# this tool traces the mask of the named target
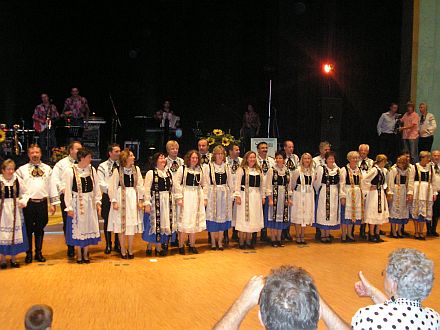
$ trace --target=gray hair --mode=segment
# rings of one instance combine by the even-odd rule
[[[388,278],[395,282],[397,285],[397,294],[399,298],[406,298],[406,299],[423,301],[431,292],[434,278],[434,265],[432,260],[428,259],[424,253],[415,249],[405,248],[394,250],[389,256],[386,271]]]
[[[273,270],[266,280],[266,283],[261,293],[260,300],[260,311],[262,322],[267,330],[292,329],[317,329],[320,308],[318,291],[310,275],[304,270],[298,267],[292,266],[281,266],[280,268]]]
[[[25,318],[25,330],[44,330],[51,327],[53,318],[53,310],[50,306],[42,304],[44,305],[34,305],[30,307],[26,313]]]
[[[355,157],[359,157],[359,153],[356,151],[351,151],[347,153],[347,159],[349,162],[351,158]]]

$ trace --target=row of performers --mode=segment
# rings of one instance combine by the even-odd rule
[[[47,196],[51,199],[51,214],[59,202],[66,214],[64,226],[68,247],[76,246],[77,262],[89,263],[88,246],[96,244],[100,241],[98,215],[101,211],[104,219],[108,254],[111,231],[118,234],[122,258],[133,258],[133,238],[136,233],[141,233],[144,240],[148,242],[148,252],[155,246],[155,254],[166,255],[162,245],[179,238],[179,253],[185,254],[184,242],[189,236],[189,251],[196,254],[195,234],[207,229],[211,234],[212,249],[223,250],[224,234],[232,225],[239,233],[239,248],[254,248],[253,234],[264,228],[269,228],[273,246],[281,246],[281,231],[293,224],[296,230],[296,243],[305,244],[304,229],[309,224],[321,229],[321,242],[330,242],[330,231],[342,228],[342,241],[353,241],[352,225],[370,224],[370,241],[379,242],[380,225],[389,221],[393,224],[392,236],[399,237],[399,226],[407,222],[410,215],[415,222],[415,238],[423,239],[423,224],[432,219],[432,206],[437,194],[439,170],[430,164],[430,154],[422,151],[419,164],[410,165],[406,156],[402,156],[388,173],[384,167],[387,162],[386,156],[380,154],[367,172],[358,167],[359,155],[355,150],[348,154],[348,164],[340,169],[336,164],[334,152],[329,151],[324,154],[325,165],[317,165],[309,153],[303,154],[296,169],[291,171],[284,152],[277,152],[275,159],[267,158],[261,162],[258,155],[252,151],[245,154],[243,159],[228,159],[222,146],[215,147],[208,163],[202,164],[203,157],[195,150],[189,151],[183,160],[177,157],[178,145],[174,140],[167,143],[168,156],[160,152],[153,157],[154,168],[143,178],[138,167],[134,165],[134,154],[128,150],[121,151],[118,145],[109,146],[109,159],[99,165],[97,172],[91,165],[92,153],[74,141],[69,147],[70,155],[57,163],[53,170],[41,162],[41,149],[33,144],[28,151],[30,162],[15,171],[15,164],[9,160],[3,162],[0,183],[1,204],[0,249],[1,267],[6,268],[5,255],[11,255],[11,266],[18,267],[15,257],[17,253],[26,252],[26,262],[32,262],[32,234],[35,234],[35,260],[46,261],[41,252],[45,225],[47,224]],[[73,257],[73,250],[69,247],[68,254]]]

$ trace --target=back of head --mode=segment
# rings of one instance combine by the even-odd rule
[[[30,307],[26,313],[25,318],[25,330],[41,330],[50,329],[52,324],[53,315],[53,311],[51,307],[47,305],[35,305]]]
[[[300,268],[292,266],[281,266],[280,268],[273,270],[266,280],[266,283],[261,293],[260,300],[260,311],[262,321],[266,329],[271,330],[294,329],[317,329],[319,317],[319,296],[315,285],[310,275],[304,270]]]

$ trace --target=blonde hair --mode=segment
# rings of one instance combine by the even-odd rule
[[[378,154],[376,157],[375,164],[376,164],[380,163],[384,161],[387,162],[388,160],[387,156],[383,154]]]
[[[397,158],[396,165],[401,164],[402,164],[404,169],[406,170],[409,166],[409,161],[408,157],[404,156],[406,155],[402,155]]]
[[[358,152],[356,151],[351,151],[347,153],[347,160],[350,161],[350,159],[357,156],[358,157],[360,156]]]
[[[223,161],[227,160],[226,159],[226,152],[223,146],[219,145],[217,145],[213,150],[212,152],[211,161],[213,164],[215,161],[215,155],[218,154],[222,154],[223,158]]]
[[[248,161],[249,156],[252,154],[254,154],[256,157],[256,153],[253,151],[248,151],[243,157],[243,159],[241,165],[242,168],[249,168]],[[257,161],[256,160],[255,167],[261,174],[261,169]]]
[[[130,149],[127,148],[120,152],[119,160],[121,167],[125,167],[127,163],[128,158],[130,157],[130,153],[134,154],[133,153]]]
[[[12,166],[15,170],[16,166],[16,164],[12,159],[8,159],[4,161],[1,166],[2,171],[6,169],[8,166]]]
[[[175,147],[179,148],[179,145],[177,141],[173,140],[169,140],[166,144],[166,149],[168,153],[169,151],[171,148],[171,147]]]
[[[300,161],[300,166],[303,167],[304,167],[304,165],[303,160],[305,156],[309,156],[311,158],[311,162],[309,166],[309,168],[312,168],[313,167],[312,163],[313,165],[313,158],[311,154],[307,152],[305,154],[304,152],[301,156]]]
[[[431,155],[432,154],[428,151],[421,151],[419,154],[419,159],[422,158],[426,157],[426,156],[430,157]]]
[[[423,102],[422,101],[419,105],[419,107],[422,105],[424,105],[426,110],[428,111],[428,107],[427,103]]]

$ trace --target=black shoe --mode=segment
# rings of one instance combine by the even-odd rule
[[[157,250],[155,250],[155,256],[162,256],[160,257],[165,256],[167,255],[167,251],[163,249],[159,251]]]
[[[245,249],[245,245],[244,244],[240,245],[239,243],[239,247],[238,245],[239,249],[244,250]]]
[[[134,254],[132,254],[128,253],[128,259],[134,259]]]
[[[419,235],[419,240],[426,240],[426,239],[422,234],[420,237]]]
[[[46,262],[46,258],[44,257],[40,251],[36,253],[34,257],[35,260],[39,262]]]
[[[272,241],[271,245],[273,246],[271,247],[278,247],[278,242],[276,241]]]
[[[128,259],[128,253],[127,252],[124,254],[123,255],[121,251],[120,255],[121,259]]]
[[[254,244],[250,243],[252,244],[247,244],[247,248],[252,249],[250,250],[255,250],[255,248]]]
[[[404,238],[404,236],[402,234],[398,233],[397,234],[397,238],[402,239],[400,238]]]
[[[303,240],[301,240],[300,243],[302,245],[307,245],[307,243]]]
[[[179,254],[184,255],[185,255],[185,247],[179,247]]]
[[[20,264],[18,262],[14,261],[11,260],[10,263],[11,268],[20,268]]]
[[[433,232],[432,235],[434,237],[439,237],[440,235],[439,233],[435,232]]]
[[[389,237],[391,238],[398,239],[399,237],[397,234],[393,235],[395,234],[390,234]]]
[[[32,253],[30,252],[26,252],[25,263],[27,264],[32,263],[33,259],[32,257]]]
[[[168,251],[168,244],[164,243],[162,245],[161,243],[162,250]]]
[[[146,249],[146,256],[152,256],[152,250],[150,249]]]
[[[75,246],[72,246],[68,245],[67,255],[69,258],[73,258],[75,254],[74,247]]]
[[[111,246],[107,245],[104,252],[106,254],[110,254],[111,252]]]
[[[7,264],[8,263],[4,262],[0,264],[0,269],[6,269],[7,268]]]
[[[121,251],[121,249],[120,245],[115,245],[113,250],[118,253],[122,252]]]
[[[190,252],[194,254],[198,254],[199,253],[196,247],[190,246],[189,249]]]
[[[351,238],[347,236],[346,240],[347,238],[347,242],[353,242],[357,241],[353,238]]]
[[[277,243],[279,247],[285,247],[284,243],[282,241],[278,241]]]
[[[86,264],[90,264],[90,259],[83,259],[83,263]]]
[[[369,233],[368,237],[369,235],[368,241],[375,243],[378,243],[377,237],[374,235],[370,235]]]
[[[217,246],[211,246],[211,250],[215,251],[216,249],[217,251]]]
[[[321,239],[321,233],[320,229],[317,228],[316,231],[315,235],[315,239],[316,241],[320,241]]]
[[[84,262],[82,259],[80,260],[75,261],[78,263],[76,264],[83,264]]]
[[[224,251],[224,247],[223,246],[219,246],[218,249],[220,251]]]
[[[384,231],[380,230],[379,233],[379,235],[386,235],[386,233]]]
[[[171,246],[174,247],[178,247],[179,245],[178,239],[177,239],[173,242],[171,242]]]

